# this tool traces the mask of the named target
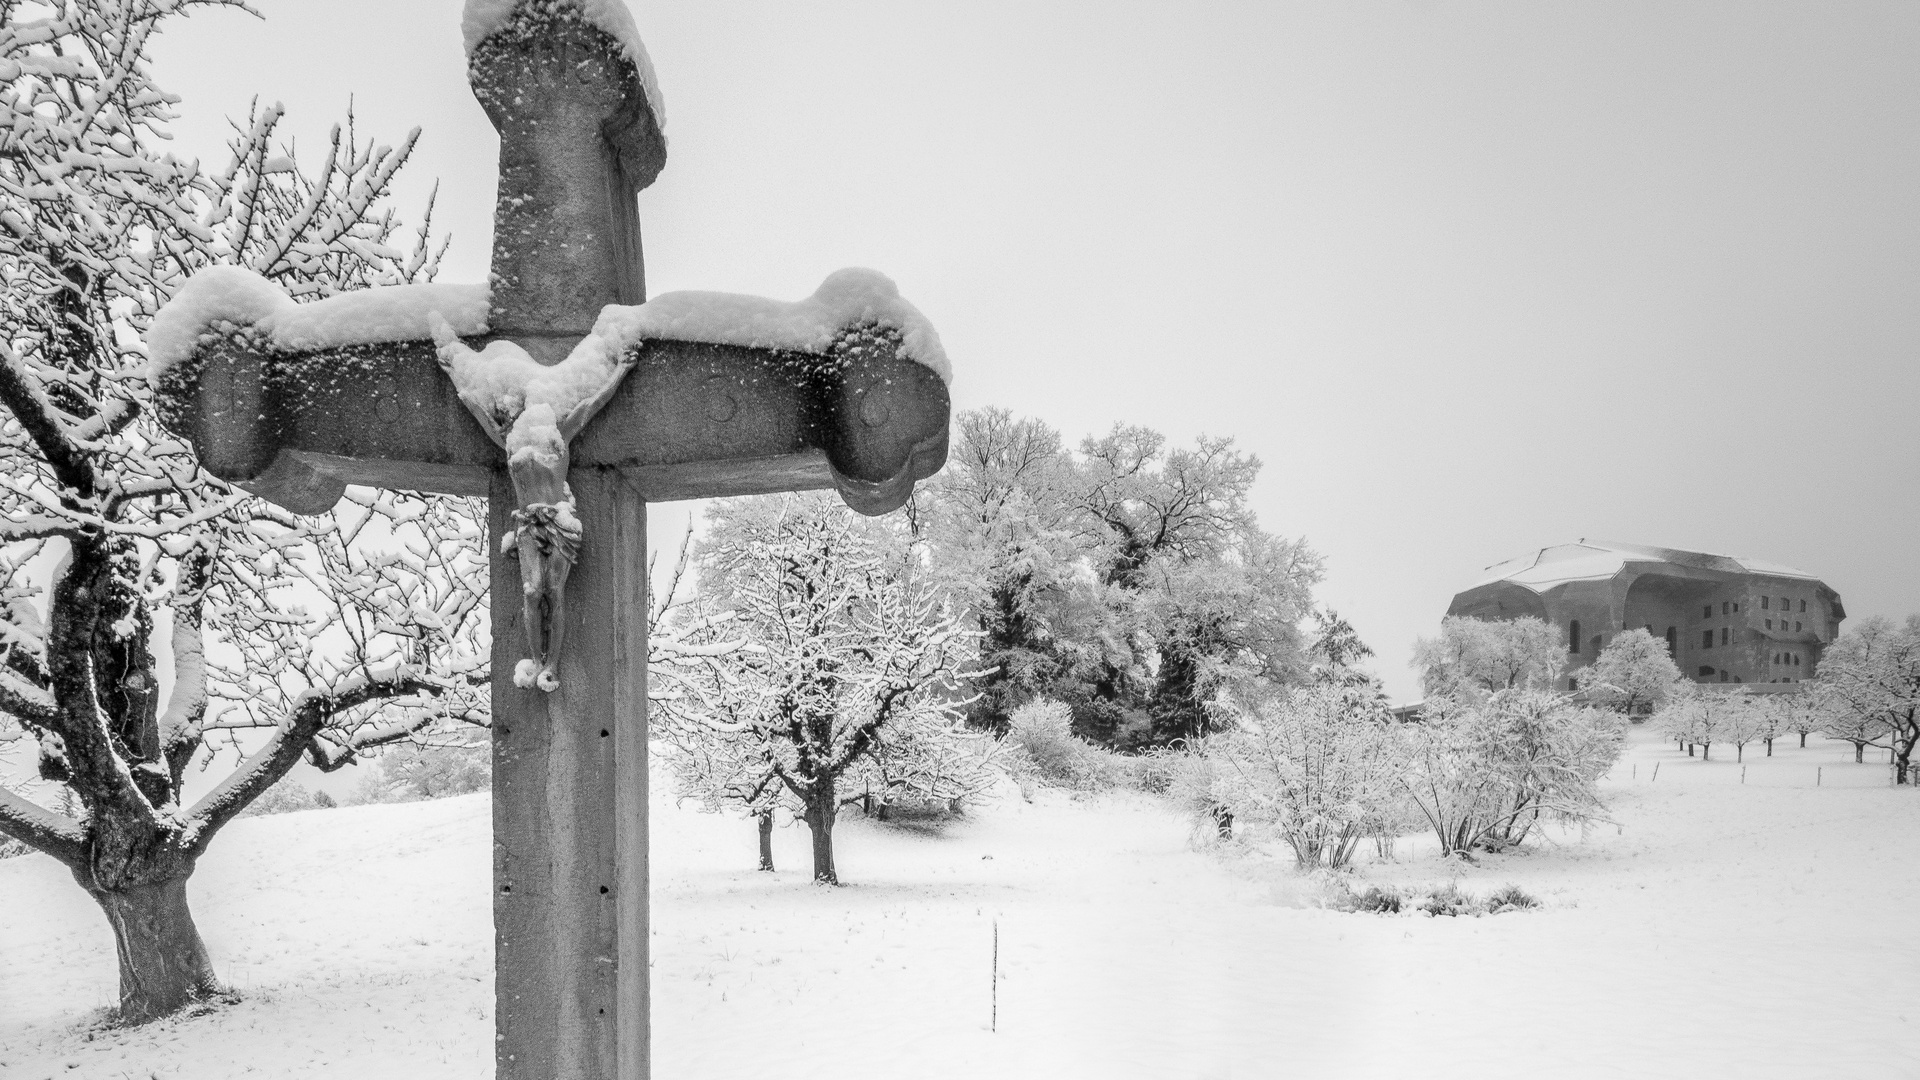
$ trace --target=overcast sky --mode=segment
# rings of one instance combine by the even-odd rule
[[[870,266],[890,274],[939,329],[956,366],[955,407],[998,405],[1043,418],[1073,440],[1125,420],[1188,442],[1199,433],[1231,435],[1265,462],[1254,503],[1266,529],[1307,537],[1329,566],[1319,595],[1357,625],[1397,699],[1415,695],[1408,651],[1483,567],[1531,548],[1587,536],[1761,557],[1801,567],[1839,589],[1852,616],[1920,611],[1920,441],[1920,3],[1440,3],[1218,3],[665,0],[631,5],[665,92],[670,161],[641,204],[650,292],[696,287],[800,298],[836,267]],[[440,180],[439,221],[455,238],[442,281],[481,280],[488,262],[497,139],[465,84],[457,0],[254,0],[266,18],[205,11],[167,29],[156,48],[161,84],[182,95],[181,152],[222,164],[225,117],[244,115],[250,96],[285,103],[307,159],[353,100],[362,131],[390,140],[425,129],[400,198],[410,214]],[[684,528],[684,512],[656,513],[657,538]]]

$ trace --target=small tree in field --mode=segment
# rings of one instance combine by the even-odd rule
[[[1744,691],[1730,688],[1725,689],[1682,682],[1655,717],[1661,729],[1686,743],[1700,747],[1702,761],[1710,760],[1711,745],[1716,741],[1725,742],[1749,706]],[[1747,734],[1747,742],[1752,740],[1752,734]]]
[[[1838,718],[1836,726],[1853,733],[1844,737],[1856,743],[1856,761],[1863,757],[1863,744],[1890,749],[1894,760],[1896,784],[1911,783],[1911,759],[1916,743],[1920,741],[1920,615],[1910,615],[1903,625],[1882,617],[1869,618],[1839,637],[1823,654],[1815,691]]]
[[[962,690],[975,674],[977,632],[966,631],[938,601],[930,584],[914,580],[913,565],[879,530],[821,496],[717,503],[709,512],[710,534],[700,553],[701,595],[733,620],[727,630],[744,642],[724,682],[705,688],[713,706],[691,697],[676,707],[699,724],[686,729],[740,742],[722,755],[710,778],[759,789],[768,772],[793,801],[812,834],[814,880],[837,885],[832,838],[838,809],[879,785],[886,799],[905,791],[926,799],[962,799],[984,787],[990,766],[984,754],[952,753],[954,745],[978,746],[981,739],[964,731]]]
[[[1669,652],[1666,643],[1643,629],[1632,629],[1616,635],[1601,652],[1595,662],[1580,674],[1581,689],[1592,702],[1630,716],[1656,708],[1665,701],[1682,677]]]
[[[0,787],[0,831],[59,859],[105,913],[118,947],[121,1019],[140,1022],[220,990],[186,897],[186,881],[219,830],[305,758],[324,769],[453,716],[484,722],[486,542],[471,502],[356,491],[333,514],[298,519],[200,473],[189,449],[155,422],[144,339],[159,308],[192,272],[220,263],[248,267],[305,301],[364,286],[431,280],[439,258],[424,226],[410,253],[391,246],[397,223],[381,203],[415,136],[396,149],[365,144],[336,129],[324,165],[309,173],[273,145],[280,111],[268,108],[236,128],[231,164],[217,175],[161,152],[174,99],[151,82],[148,45],[166,18],[199,6],[243,7],[233,0],[52,0],[0,6],[0,98],[10,119],[0,145],[0,469],[0,726],[31,739],[50,799]],[[186,774],[230,750],[239,764],[203,798],[184,800]],[[171,692],[162,702],[160,634],[170,644]]]
[[[1623,738],[1619,721],[1611,712],[1575,704],[1566,695],[1549,690],[1517,690],[1432,700],[1421,722],[1401,729],[1399,781],[1440,842],[1442,854],[1463,854],[1480,847],[1508,847],[1522,843],[1543,818],[1564,823],[1587,823],[1604,817],[1604,806],[1596,784],[1618,758]]]
[[[1813,684],[1807,684],[1801,692],[1789,695],[1781,702],[1781,731],[1797,733],[1799,748],[1805,748],[1808,735],[1822,730],[1828,721],[1828,714]]]
[[[1736,762],[1744,762],[1744,745],[1754,741],[1771,739],[1771,732],[1777,729],[1777,721],[1771,700],[1744,695],[1734,698],[1735,708],[1731,710],[1721,730],[1721,741],[1736,746]]]
[[[1214,762],[1216,802],[1232,813],[1234,820],[1268,824],[1289,844],[1299,867],[1345,868],[1381,810],[1397,796],[1387,708],[1368,686],[1320,682],[1283,691],[1240,720],[1238,729],[1208,741],[1206,756]]]

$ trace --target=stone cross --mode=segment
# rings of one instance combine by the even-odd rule
[[[462,342],[379,333],[307,349],[237,332],[196,335],[190,357],[160,377],[161,416],[193,443],[206,469],[295,512],[322,512],[349,483],[489,497],[493,644],[492,732],[497,1074],[503,1080],[634,1080],[649,1074],[645,520],[647,502],[837,486],[849,505],[869,515],[894,509],[945,461],[949,401],[943,378],[906,355],[899,329],[869,322],[844,328],[824,350],[651,337],[614,358],[616,375],[561,440],[560,468],[581,543],[551,607],[509,602],[528,568],[500,551],[525,504],[552,504],[517,490],[503,448],[441,368],[471,346],[504,340],[544,365],[561,361],[591,332],[603,307],[645,301],[635,194],[664,167],[665,143],[636,58],[575,0],[521,0],[510,19],[470,50],[470,82],[502,139],[487,332]],[[545,685],[515,685],[515,663],[561,632]]]

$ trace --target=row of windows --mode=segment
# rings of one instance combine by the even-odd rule
[[[1725,683],[1730,681],[1737,683],[1743,682],[1742,677],[1731,675],[1729,671],[1722,670],[1717,672],[1720,682]],[[1716,669],[1710,666],[1702,666],[1698,669],[1699,677],[1704,678],[1712,678],[1716,673]]]
[[[1791,611],[1791,599],[1786,597],[1779,597],[1779,611]],[[1770,597],[1761,596],[1761,606],[1763,610],[1768,610]],[[1806,612],[1806,601],[1802,599],[1799,603],[1799,612]]]
[[[1714,648],[1714,633],[1712,629],[1702,630],[1701,648]],[[1719,644],[1723,646],[1729,644],[1730,629],[1722,626],[1719,630]]]
[[[1801,632],[1802,624],[1801,622],[1796,621],[1791,624],[1793,632]],[[1774,629],[1774,620],[1768,618],[1765,622],[1766,628],[1770,630]],[[1788,625],[1787,620],[1782,619],[1780,622],[1780,630],[1786,631]]]
[[[1788,653],[1779,653],[1774,655],[1773,660],[1773,664],[1783,666],[1802,666],[1802,660],[1798,654]]]

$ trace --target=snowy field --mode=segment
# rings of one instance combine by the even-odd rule
[[[1415,840],[1359,872],[1366,879],[1422,885],[1455,877],[1472,893],[1515,882],[1546,902],[1543,910],[1471,919],[1342,914],[1316,907],[1314,886],[1267,859],[1193,850],[1186,826],[1146,797],[1005,799],[936,834],[845,818],[839,848],[843,889],[809,884],[802,828],[777,833],[778,875],[754,873],[752,827],[655,802],[655,1074],[664,1077],[1474,1077],[1912,1077],[1920,1074],[1920,957],[1904,921],[1920,889],[1920,792],[1888,789],[1885,765],[1854,765],[1844,744],[1748,749],[1745,783],[1732,759],[1701,764],[1639,732],[1609,783],[1617,824],[1528,853],[1443,865]],[[88,1026],[113,995],[112,942],[103,919],[58,866],[39,855],[0,862],[0,1076],[208,1080],[241,1076],[430,1080],[491,1074],[491,960],[485,796],[429,803],[319,811],[236,822],[201,865],[192,896],[217,967],[244,995],[239,1005],[122,1032]],[[998,1031],[989,1031],[992,932],[1002,936]]]

